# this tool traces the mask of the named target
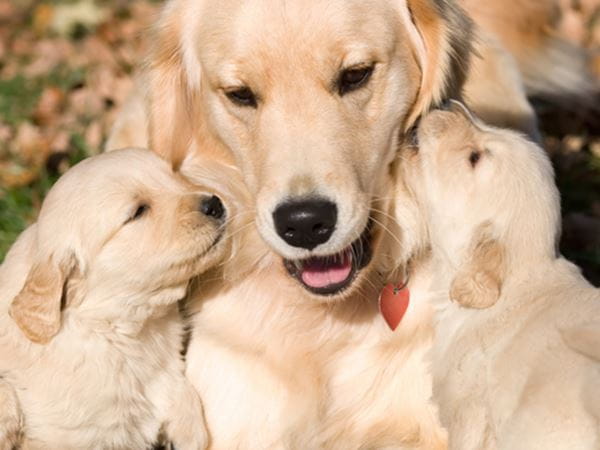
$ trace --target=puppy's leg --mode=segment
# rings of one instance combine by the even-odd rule
[[[178,381],[172,393],[170,405],[167,411],[167,418],[165,424],[165,430],[168,438],[174,445],[177,450],[197,450],[207,448],[209,439],[204,417],[202,404],[199,395],[190,383],[182,376]]]
[[[15,392],[11,385],[0,378],[0,450],[11,450],[21,444],[23,420],[21,409]]]

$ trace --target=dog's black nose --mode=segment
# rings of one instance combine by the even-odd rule
[[[218,196],[212,195],[212,196],[201,197],[199,208],[199,211],[206,216],[219,220],[225,219],[226,212],[225,208]]]
[[[337,206],[332,202],[322,199],[307,199],[299,201],[289,201],[279,205],[273,213],[273,217],[276,230],[279,236],[288,244],[295,247],[299,247],[311,250],[320,244],[325,243],[331,236],[335,228],[337,219]]]

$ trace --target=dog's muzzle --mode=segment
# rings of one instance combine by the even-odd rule
[[[330,296],[339,294],[352,285],[360,270],[367,266],[372,257],[371,234],[371,224],[370,221],[360,237],[349,246],[340,252],[332,255],[322,256],[316,256],[300,260],[284,260],[284,264],[288,272],[308,290],[316,295]]]

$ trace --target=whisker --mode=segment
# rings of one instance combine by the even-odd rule
[[[387,232],[397,243],[402,249],[403,245],[399,238],[387,227],[380,221],[374,218],[371,219],[380,226],[381,226],[383,230]]]

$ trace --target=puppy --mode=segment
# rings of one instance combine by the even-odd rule
[[[225,209],[217,196],[194,192],[186,182],[174,176],[168,164],[150,151],[127,149],[91,158],[77,165],[59,180],[45,199],[37,222],[24,232],[10,251],[0,270],[0,397],[3,401],[0,413],[0,448],[10,448],[19,442],[27,449],[85,449],[147,449],[162,431],[180,449],[199,449],[208,445],[200,399],[184,377],[184,363],[180,357],[183,329],[176,302],[185,296],[190,279],[218,263],[224,251],[223,229]]]
[[[427,255],[414,261],[409,288],[414,302],[431,302],[435,307],[436,334],[433,347],[433,369],[434,397],[439,405],[442,424],[448,428],[450,449],[596,449],[600,444],[600,390],[600,292],[585,281],[576,267],[557,254],[556,245],[559,232],[559,195],[554,183],[552,166],[543,150],[517,133],[486,126],[456,102],[449,111],[436,111],[424,118],[418,132],[419,150],[402,161],[404,177],[415,198],[428,232],[431,248]]]

